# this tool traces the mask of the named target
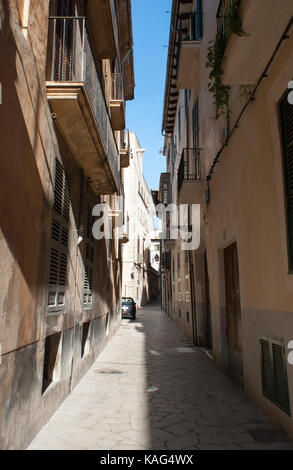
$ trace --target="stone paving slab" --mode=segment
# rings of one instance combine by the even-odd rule
[[[132,450],[239,449],[264,449],[268,450],[285,449],[293,450],[293,443],[271,424],[261,412],[244,395],[241,389],[215,367],[214,363],[201,349],[194,347],[192,343],[178,328],[174,322],[170,321],[158,306],[151,306],[137,311],[137,322],[123,320],[121,327],[117,333],[84,377],[29,446],[28,450]],[[267,430],[275,430],[272,440],[268,439]]]

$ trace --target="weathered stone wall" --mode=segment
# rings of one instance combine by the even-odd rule
[[[46,73],[49,0],[31,1],[27,37],[22,28],[20,14],[21,2],[14,0],[0,2],[0,60],[3,103],[0,107],[0,126],[1,130],[0,157],[1,184],[0,189],[0,251],[1,261],[0,284],[0,337],[2,357],[0,368],[0,449],[20,449],[25,447],[81,378],[119,326],[120,320],[120,281],[119,276],[120,252],[116,254],[114,243],[112,253],[113,263],[108,260],[105,241],[96,242],[94,297],[93,307],[85,310],[83,306],[83,277],[84,249],[83,242],[77,247],[78,227],[85,224],[84,204],[91,195],[86,180],[54,124],[46,98]],[[48,272],[55,165],[56,157],[62,162],[65,170],[72,177],[71,209],[69,233],[66,309],[61,312],[47,314],[48,282]],[[60,361],[60,375],[43,394],[42,392],[45,341],[46,337],[61,332]],[[81,358],[82,324],[91,321],[86,352]]]

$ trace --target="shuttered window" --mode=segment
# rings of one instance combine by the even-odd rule
[[[69,225],[70,209],[70,202],[71,184],[70,179],[65,176],[64,170],[60,162],[56,159],[55,178],[53,212],[51,228],[51,244],[49,262],[49,278],[48,301],[48,310],[60,310],[65,308],[65,298],[67,279],[67,270]]]
[[[84,291],[83,296],[83,303],[85,308],[91,308],[93,303],[93,282],[94,274],[95,252],[95,240],[92,233],[93,221],[94,223],[92,214],[93,206],[88,204],[86,213],[87,217],[86,224],[86,238],[85,242],[84,265],[84,282],[83,287]]]
[[[288,384],[287,375],[286,355],[284,346],[280,341],[270,338],[264,337],[260,339],[261,366],[262,376],[262,385],[263,395],[289,415],[290,415],[290,405]]]
[[[293,105],[288,102],[288,91],[280,102],[280,116],[282,139],[283,157],[284,179],[287,220],[287,229],[288,251],[288,258],[289,272],[293,274]]]

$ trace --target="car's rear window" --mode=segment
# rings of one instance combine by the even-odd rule
[[[122,305],[132,304],[133,302],[134,301],[130,298],[125,298],[123,299],[122,300]]]

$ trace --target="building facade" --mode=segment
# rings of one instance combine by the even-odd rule
[[[162,265],[164,270],[162,292],[162,299],[165,310],[194,341],[198,345],[210,351],[217,365],[242,384],[247,395],[262,408],[273,421],[282,427],[293,437],[293,367],[288,360],[288,346],[293,337],[293,305],[292,242],[293,238],[292,191],[292,159],[293,107],[289,89],[293,74],[293,5],[291,1],[213,0],[182,1],[173,0],[172,9],[162,129],[165,136],[166,173],[161,176],[159,199],[165,204],[201,204],[200,245],[197,250],[182,251],[181,240],[167,236],[163,244]],[[192,225],[191,209],[189,211],[188,228]]]
[[[129,226],[129,242],[123,246],[122,261],[123,261],[122,284],[122,295],[132,297],[136,302],[138,307],[142,307],[158,296],[159,274],[155,264],[154,253],[156,243],[153,237],[153,219],[155,211],[151,195],[143,174],[143,156],[145,149],[141,148],[137,137],[134,132],[130,132],[130,166],[124,170],[125,204],[127,208],[127,215]]]
[[[0,370],[0,449],[22,449],[28,444],[82,377],[120,324],[121,273],[121,250],[124,239],[96,240],[92,234],[94,205],[104,202],[114,211],[118,210],[116,195],[124,195],[121,167],[127,165],[127,156],[124,148],[125,102],[134,98],[131,4],[129,0],[64,0],[6,0],[0,2],[0,50],[2,101],[0,106],[1,140],[0,145],[1,191],[1,265],[0,284],[1,302],[0,325],[1,361]]]

